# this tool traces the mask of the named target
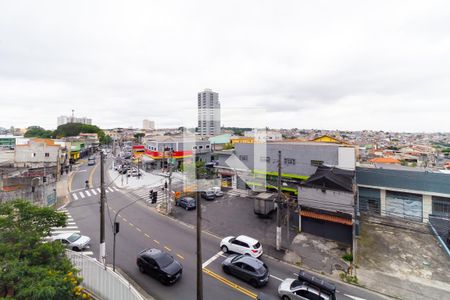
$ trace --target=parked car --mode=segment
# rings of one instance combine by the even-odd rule
[[[256,288],[263,286],[268,283],[269,277],[269,272],[267,266],[263,262],[256,258],[246,255],[233,255],[225,259],[222,263],[222,267],[225,273],[232,275],[245,281],[249,283]]]
[[[66,248],[76,251],[81,251],[89,247],[89,244],[91,239],[87,236],[81,235],[77,233],[71,232],[67,232],[69,233],[62,233],[52,237],[52,241],[58,241],[62,243]]]
[[[214,192],[210,190],[206,190],[208,191],[202,191],[201,193],[201,197],[205,199],[206,200],[214,200],[216,197]]]
[[[137,259],[137,265],[140,271],[140,272],[148,274],[158,280],[164,284],[170,284],[175,282],[181,278],[182,272],[182,265],[169,254],[165,252],[158,249],[150,248],[142,251],[138,254]]]
[[[194,198],[190,197],[182,197],[176,201],[175,204],[176,205],[186,209],[186,210],[195,209],[196,207],[196,201]]]
[[[280,297],[284,300],[295,300],[299,299],[303,300],[307,299],[328,300],[336,300],[335,291],[336,293],[336,287],[332,284],[326,281],[321,279],[314,275],[303,271],[299,271],[298,279],[290,278],[286,279],[279,285],[278,289],[278,293]]]
[[[130,176],[136,177],[141,175],[140,171],[137,170],[139,169],[134,168],[133,169],[129,169],[127,172],[127,175]]]
[[[216,197],[220,197],[224,195],[224,193],[222,192],[220,187],[214,187],[210,189],[214,194]]]
[[[243,235],[237,237],[231,236],[225,237],[220,243],[220,248],[224,253],[231,252],[249,255],[256,258],[261,256],[263,253],[263,249],[261,243],[257,240],[250,237]]]

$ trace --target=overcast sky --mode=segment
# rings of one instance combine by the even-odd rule
[[[109,1],[0,1],[0,127],[40,125],[48,129],[55,128],[57,116],[70,114],[73,108],[76,115],[89,117],[102,128],[140,126],[144,118],[155,120],[157,127],[196,125],[197,92],[209,87],[218,92],[222,107],[222,125],[231,126],[336,129],[362,130],[367,129],[398,131],[450,131],[450,7],[447,1],[265,1],[261,0],[249,1]],[[259,111],[247,121],[246,111]]]

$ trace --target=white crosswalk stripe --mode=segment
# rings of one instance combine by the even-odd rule
[[[108,187],[108,190],[112,192],[114,192],[114,190],[110,187]]]
[[[83,192],[79,192],[79,196],[80,194],[81,198],[85,198],[85,194],[84,196]]]
[[[96,191],[94,190],[96,189],[92,189],[91,191],[93,195],[97,195]]]
[[[89,198],[91,195],[87,189],[85,192]]]
[[[120,191],[119,190],[117,187],[114,187],[112,188],[116,191]]]
[[[63,227],[55,227],[51,229],[51,235],[54,236],[64,233],[77,233],[81,234],[81,233],[78,227],[74,221],[71,215],[67,209],[63,209],[59,211],[62,212],[66,214],[68,218],[67,226]],[[79,252],[85,255],[92,256],[95,254],[91,251],[89,251],[89,247],[87,250]],[[48,237],[44,239],[50,242],[51,238],[52,237]]]
[[[78,200],[78,196],[74,193],[72,195],[74,199],[74,200]]]
[[[96,189],[98,193],[101,193],[100,188],[98,188]]]

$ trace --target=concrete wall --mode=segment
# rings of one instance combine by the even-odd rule
[[[432,214],[432,196],[430,195],[423,195],[422,198],[423,220],[423,222],[428,222],[429,220],[429,215]]]
[[[321,161],[326,165],[335,166],[339,165],[338,153],[339,145],[333,144],[309,143],[268,143],[259,145],[266,145],[266,156],[270,158],[266,164],[267,172],[277,172],[278,151],[281,150],[282,154],[282,173],[285,173],[310,176],[315,173],[317,166],[310,165],[312,160]],[[243,156],[247,156],[247,160],[242,161],[249,169],[254,169],[255,161],[259,161],[261,157],[255,157],[254,152],[255,148],[255,144],[247,144],[239,143],[235,145],[235,152],[238,157]],[[289,165],[284,163],[285,158],[295,159],[295,165]]]
[[[345,192],[341,191],[325,190],[313,188],[299,186],[298,191],[299,191],[298,198],[299,205],[333,212],[340,211],[349,214],[354,215],[354,209],[353,205],[354,201],[353,193]]]
[[[16,147],[15,152],[14,161],[17,167],[28,166],[33,167],[37,166],[41,166],[45,163],[46,164],[57,164],[59,157],[60,146],[49,146],[44,143],[36,143],[30,142],[30,144]],[[48,152],[48,157],[44,156]]]

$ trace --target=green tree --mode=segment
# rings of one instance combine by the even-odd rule
[[[35,137],[36,138],[52,138],[54,134],[54,132],[50,130],[46,130],[43,128],[39,126],[30,126],[31,127],[28,127],[26,133],[25,131],[24,137],[31,138]]]
[[[142,141],[142,139],[145,135],[145,133],[141,133],[139,132],[134,134],[134,138],[135,138],[137,143],[141,143]]]
[[[69,123],[58,126],[53,135],[58,138],[64,137],[77,136],[81,133],[97,133],[99,140],[99,142],[103,144],[107,144],[111,143],[111,138],[106,136],[104,132],[98,126],[79,123]]]
[[[67,218],[65,214],[57,212],[53,208],[39,207],[34,205],[27,201],[21,200],[16,200],[0,204],[0,259],[1,263],[0,280],[0,297],[9,296],[16,300],[29,299],[43,300],[48,299],[79,299],[82,295],[81,289],[78,285],[81,279],[76,276],[77,272],[65,254],[65,250],[61,244],[56,242],[43,242],[44,237],[48,235],[52,227],[65,226]]]

